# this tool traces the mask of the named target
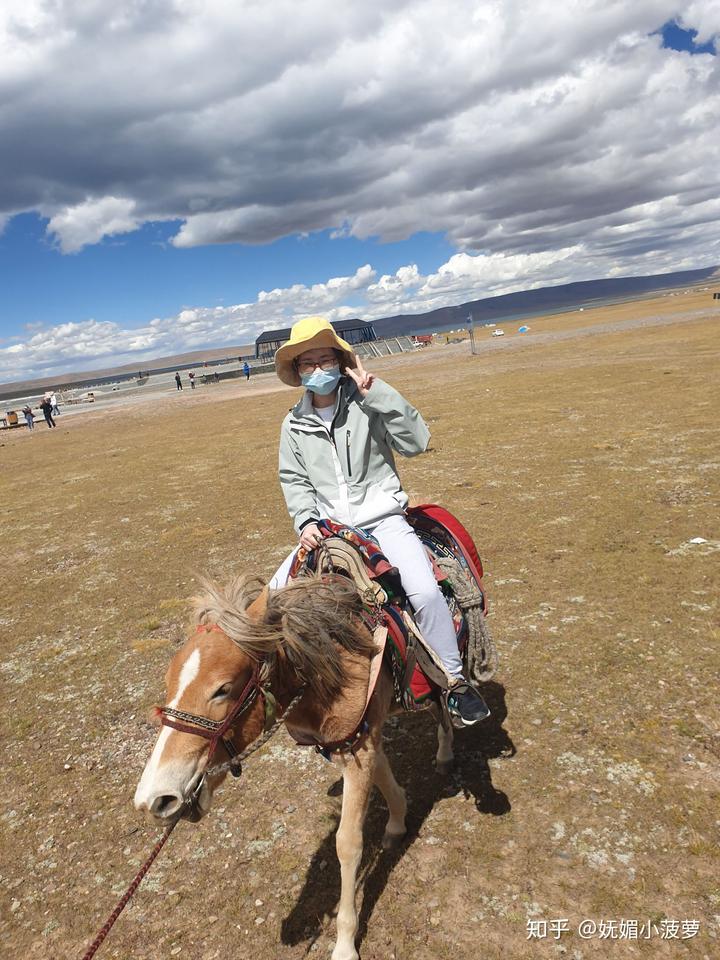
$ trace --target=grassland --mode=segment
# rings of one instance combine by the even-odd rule
[[[433,731],[428,716],[414,716],[388,728],[388,753],[409,794],[411,836],[398,855],[379,852],[385,810],[377,797],[369,814],[363,884],[363,960],[688,957],[713,958],[720,952],[719,778],[720,736],[718,589],[720,456],[717,391],[717,314],[695,293],[669,309],[627,305],[537,321],[525,339],[506,337],[474,358],[461,343],[382,363],[375,368],[421,408],[433,431],[432,451],[400,466],[406,486],[417,499],[441,502],[465,520],[485,560],[501,668],[487,692],[498,722],[460,735],[457,771],[445,780],[432,771]],[[58,429],[0,433],[0,495],[3,503],[2,610],[2,932],[3,957],[79,957],[157,837],[134,814],[131,796],[155,735],[146,711],[162,698],[164,665],[184,634],[185,605],[200,571],[222,579],[245,570],[269,575],[294,541],[275,476],[278,424],[296,394],[220,384],[215,390],[59,420]],[[98,957],[286,960],[327,954],[339,883],[333,848],[340,799],[326,795],[336,772],[314,754],[293,748],[283,732],[217,798],[213,813],[197,826],[182,824]],[[576,928],[582,919],[653,922],[652,939],[580,938]],[[569,921],[570,933],[528,941],[527,918]],[[698,936],[663,939],[671,920],[698,920]]]

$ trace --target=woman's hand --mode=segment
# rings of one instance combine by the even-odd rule
[[[364,369],[361,362],[358,357],[357,362],[357,367],[353,368],[346,368],[344,372],[353,379],[362,398],[366,397],[376,377]]]
[[[323,537],[318,525],[314,523],[310,523],[303,528],[300,534],[300,545],[309,551],[313,549],[322,542]]]

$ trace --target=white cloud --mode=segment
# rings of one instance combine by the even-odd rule
[[[393,274],[380,276],[367,264],[348,277],[337,277],[309,286],[300,284],[259,292],[254,302],[228,306],[185,308],[175,316],[153,319],[144,327],[126,330],[118,324],[93,320],[64,324],[38,332],[22,342],[0,349],[0,382],[84,370],[130,362],[142,362],[165,355],[212,346],[251,344],[262,331],[287,326],[304,316],[320,313],[334,321],[360,316],[369,320],[397,314],[417,314],[436,308],[537,287],[596,278],[600,274],[615,276],[628,272],[613,265],[612,256],[599,260],[580,245],[553,251],[523,254],[454,255],[433,274],[423,275],[414,264],[401,267]],[[693,235],[691,227],[676,225],[689,254],[685,260],[670,246],[664,255],[654,254],[649,262],[645,250],[633,254],[633,274],[716,265],[720,260],[720,239],[716,239],[709,249]],[[620,227],[618,236],[608,238],[607,245],[625,242],[626,228]],[[675,214],[669,207],[665,213],[670,222]],[[713,209],[720,214],[716,201]]]
[[[0,17],[0,133],[4,146],[0,183],[0,214],[35,209],[50,216],[50,230],[68,252],[155,219],[180,219],[176,246],[233,242],[264,243],[285,235],[328,229],[359,237],[404,238],[419,230],[445,231],[460,249],[527,252],[579,242],[594,243],[584,224],[598,226],[660,197],[675,195],[683,206],[698,186],[718,193],[719,58],[666,51],[654,31],[675,16],[706,40],[720,31],[719,0],[586,0],[564,5],[551,0],[457,0],[450,9],[438,0],[406,0],[389,5],[381,0],[305,0],[302,6],[283,0],[268,5],[220,0],[153,0],[120,8],[106,0],[34,1]]]
[[[717,45],[717,38],[720,33],[720,0],[692,0],[692,2],[686,3],[679,14],[679,20],[686,28],[698,30],[695,39],[696,44],[705,44],[714,38]]]
[[[28,340],[9,357],[28,371],[113,355],[148,355],[210,343],[252,340],[258,330],[316,311],[338,317],[408,312],[545,283],[697,267],[720,262],[717,230],[720,166],[720,57],[665,50],[656,31],[674,17],[706,43],[720,32],[720,0],[579,0],[568,5],[547,0],[400,0],[305,0],[300,8],[294,1],[152,0],[123,5],[104,0],[30,0],[0,8],[0,220],[31,209],[48,218],[48,232],[65,254],[136,229],[148,220],[180,220],[173,242],[178,247],[237,242],[256,244],[327,228],[339,237],[403,239],[421,230],[446,234],[458,253],[427,276],[411,264],[380,278],[369,264],[347,277],[262,291],[255,302],[220,308],[195,308],[130,331],[86,320]]]
[[[173,317],[152,319],[145,327],[126,329],[115,323],[90,320],[67,323],[36,332],[25,341],[0,349],[0,382],[123,363],[135,359],[141,361],[166,354],[196,349],[208,345],[251,344],[262,330],[286,325],[304,316],[322,312],[333,319],[357,315],[357,310],[342,302],[349,297],[361,296],[373,281],[376,272],[367,264],[350,276],[331,278],[325,283],[308,286],[298,284],[288,288],[260,292],[255,302],[222,307],[185,308]]]
[[[71,207],[64,208],[51,217],[47,226],[47,233],[56,237],[63,253],[76,253],[88,244],[95,244],[105,237],[132,232],[141,225],[141,220],[134,215],[136,204],[134,200],[107,196],[97,199],[90,199]]]

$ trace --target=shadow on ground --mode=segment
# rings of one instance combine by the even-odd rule
[[[511,805],[507,795],[493,786],[488,760],[514,757],[515,748],[503,725],[507,715],[504,686],[491,682],[483,686],[483,694],[492,710],[492,717],[486,723],[455,733],[455,767],[449,776],[440,776],[434,769],[434,757],[437,746],[435,721],[428,712],[391,718],[385,729],[386,751],[398,782],[405,788],[408,800],[407,835],[403,844],[396,849],[382,850],[381,843],[388,812],[378,791],[374,790],[365,824],[363,856],[358,877],[358,887],[363,894],[359,923],[358,944],[365,938],[370,918],[393,870],[417,838],[424,822],[438,800],[462,793],[473,798],[478,813],[501,816],[509,812]],[[335,849],[335,835],[339,820],[338,813],[330,830],[313,856],[296,904],[282,923],[281,936],[283,944],[294,945],[307,940],[310,948],[322,933],[329,919],[334,915],[340,892],[340,871]],[[328,790],[330,796],[341,796],[342,779]]]

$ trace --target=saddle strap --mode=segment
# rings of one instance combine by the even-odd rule
[[[406,647],[406,661],[402,679],[402,685],[401,689],[403,693],[409,689],[415,669],[417,660],[416,655],[416,644],[413,638],[408,637],[408,643]]]
[[[286,726],[288,731],[297,744],[301,746],[312,746],[328,760],[334,754],[354,750],[360,743],[368,728],[365,719],[370,702],[375,690],[383,661],[388,633],[387,628],[381,624],[376,627],[373,634],[375,651],[370,662],[367,692],[365,701],[361,714],[348,734],[331,742],[324,742],[314,737],[294,730],[289,722]]]
[[[415,657],[419,666],[428,679],[439,687],[444,690],[448,689],[456,682],[456,678],[449,674],[440,658],[424,639],[416,623],[406,610],[402,610],[402,619],[408,633],[409,646],[413,648]]]

